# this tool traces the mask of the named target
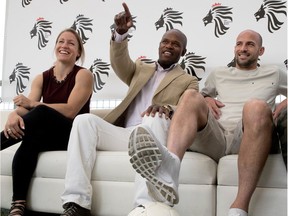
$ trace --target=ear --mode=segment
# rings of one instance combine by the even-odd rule
[[[183,50],[181,54],[181,56],[184,56],[187,50],[186,48],[184,49]]]
[[[259,56],[262,56],[264,54],[265,48],[263,47],[261,47],[259,51]]]

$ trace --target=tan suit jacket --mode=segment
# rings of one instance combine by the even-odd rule
[[[107,121],[118,126],[124,126],[125,112],[133,100],[155,72],[156,70],[156,64],[148,64],[140,60],[133,62],[129,56],[128,47],[128,43],[126,39],[122,43],[118,43],[111,40],[110,43],[110,57],[111,65],[113,69],[117,75],[123,82],[127,84],[129,88],[126,96],[120,104],[104,118]],[[152,104],[163,105],[167,105],[176,106],[181,96],[186,89],[194,89],[199,90],[197,78],[192,76],[188,74],[183,70],[179,64],[170,71],[167,74],[161,82],[153,95]]]

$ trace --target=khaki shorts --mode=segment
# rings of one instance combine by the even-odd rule
[[[207,124],[204,129],[198,132],[194,142],[189,149],[194,152],[198,152],[206,155],[218,162],[220,158],[226,155],[233,154],[238,154],[242,138],[243,133],[242,126],[242,121],[239,122],[234,130],[229,131],[225,130],[221,124],[214,117],[211,110],[208,115],[208,120]],[[273,139],[273,144],[271,149],[271,153],[279,153],[279,141],[278,136],[274,128]]]

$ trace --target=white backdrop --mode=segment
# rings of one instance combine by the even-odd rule
[[[201,88],[205,78],[214,67],[221,65],[227,65],[233,60],[233,49],[238,33],[245,29],[253,29],[262,34],[266,51],[259,61],[259,64],[266,64],[275,63],[285,68],[287,64],[287,32],[286,1],[276,0],[225,0],[216,3],[209,0],[190,1],[186,0],[126,0],[134,20],[134,28],[130,29],[129,48],[132,59],[143,58],[147,60],[158,60],[158,47],[160,39],[167,29],[177,28],[183,31],[188,37],[187,54],[181,61],[184,69],[189,73],[194,73],[199,79]],[[3,80],[2,97],[3,101],[8,102],[17,94],[23,93],[27,95],[30,89],[30,84],[36,74],[40,73],[52,66],[55,60],[54,53],[55,40],[59,32],[65,28],[73,26],[81,35],[86,52],[86,58],[83,66],[91,69],[95,79],[93,100],[102,99],[122,99],[125,95],[127,88],[116,76],[110,65],[109,58],[109,43],[114,15],[123,10],[121,0],[11,0],[7,0],[4,53],[3,64]],[[155,25],[162,15],[162,24]]]

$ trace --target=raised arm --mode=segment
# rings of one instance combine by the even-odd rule
[[[132,19],[132,17],[128,7],[126,3],[122,3],[124,10],[116,15],[115,14],[114,21],[114,22],[116,26],[116,30],[119,34],[123,35],[122,34],[126,33],[133,24]]]

